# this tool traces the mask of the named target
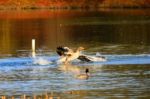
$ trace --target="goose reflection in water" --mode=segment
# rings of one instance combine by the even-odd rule
[[[67,63],[69,64],[63,64],[59,66],[59,69],[65,72],[68,72],[76,74],[80,74],[80,70],[81,70],[78,66],[74,66],[74,65]]]
[[[82,80],[89,79],[90,76],[89,69],[90,68],[86,68],[86,70],[84,67],[84,70],[81,69],[83,68],[78,68],[80,67],[76,66],[69,64],[65,64],[60,66],[59,67],[60,70],[66,72],[71,73],[75,76],[73,76],[74,78]],[[83,72],[80,71],[85,71]]]

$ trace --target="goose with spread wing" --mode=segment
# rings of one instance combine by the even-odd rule
[[[82,50],[84,50],[84,48],[83,47],[79,47],[76,51],[72,51],[74,50],[67,48],[69,47],[64,47],[60,46],[56,48],[58,49],[56,51],[60,57],[60,59],[56,62],[58,63],[62,63],[62,62],[66,63],[72,61],[76,59],[80,56]]]
[[[93,62],[102,61],[106,61],[106,58],[102,56],[97,56],[93,57],[95,56],[90,56],[82,54],[81,55],[81,51],[85,50],[84,49],[83,47],[79,47],[76,51],[74,51],[71,49],[67,47],[64,47],[60,46],[56,48],[58,49],[56,51],[60,57],[60,59],[56,62],[58,63],[62,63],[62,62],[66,63],[74,60],[77,59],[84,62]]]

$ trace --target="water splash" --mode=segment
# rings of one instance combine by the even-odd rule
[[[48,65],[54,62],[50,62],[52,61],[46,59],[42,57],[37,57],[39,58],[35,58],[33,61],[33,64],[42,65]]]

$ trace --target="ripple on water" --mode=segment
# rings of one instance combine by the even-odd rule
[[[54,91],[55,92],[65,92],[73,94],[77,95],[79,94],[86,93],[89,95],[83,96],[95,97],[94,95],[96,95],[96,97],[103,96],[107,95],[111,97],[112,95],[113,97],[134,96],[136,97],[144,94],[146,98],[148,95],[148,90],[150,89],[149,85],[150,81],[149,79],[150,77],[150,73],[149,56],[145,55],[110,55],[104,55],[106,56],[108,60],[107,62],[87,63],[80,63],[82,62],[70,64],[70,65],[67,69],[67,70],[62,69],[59,65],[53,64],[41,65],[32,63],[35,61],[31,58],[26,57],[22,58],[14,58],[0,59],[0,94],[7,94],[5,95],[14,94],[21,94],[25,93],[29,94],[41,92],[41,93]],[[75,72],[72,70],[79,70],[82,74],[85,70],[85,68],[89,68],[91,75],[90,79],[86,80],[80,80],[75,78],[75,76],[79,72]],[[44,59],[49,60],[53,59],[50,57],[44,57]],[[131,61],[135,62],[135,64],[131,64],[133,63]],[[97,94],[100,93],[102,94]]]

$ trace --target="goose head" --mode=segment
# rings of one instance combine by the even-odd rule
[[[83,47],[80,47],[76,50],[78,51],[82,51],[86,48]]]

